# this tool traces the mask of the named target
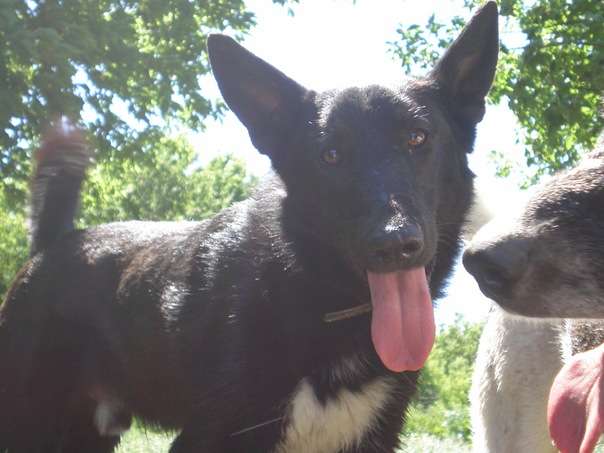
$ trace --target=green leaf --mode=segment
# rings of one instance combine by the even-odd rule
[[[490,101],[495,103],[506,101],[524,130],[520,136],[524,138],[526,163],[533,168],[535,176],[529,183],[535,182],[540,176],[573,165],[582,154],[592,149],[603,123],[598,113],[600,98],[604,92],[604,36],[601,31],[604,18],[604,3],[600,0],[523,0],[505,0],[500,2],[503,45],[495,81],[490,94]],[[390,50],[408,73],[413,69],[430,67],[461,27],[463,19],[455,17],[451,25],[440,23],[433,15],[422,28],[418,25],[398,28],[399,40],[390,44]],[[464,0],[464,7],[474,10],[481,2],[477,0]],[[506,46],[508,37],[513,37],[515,43],[521,41],[522,45],[518,47]]]

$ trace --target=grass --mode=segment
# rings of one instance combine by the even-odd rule
[[[171,442],[174,436],[169,434],[161,433],[139,427],[134,427],[123,437],[119,447],[116,453],[167,453]],[[440,439],[427,435],[408,435],[403,438],[403,447],[400,453],[470,453],[470,448],[468,445],[456,440],[448,439]]]
[[[415,453],[419,452],[424,453],[470,453],[471,449],[470,445],[467,444],[455,439],[442,439],[423,434],[409,434],[403,438],[401,453]]]
[[[140,426],[135,424],[122,438],[119,447],[115,453],[167,453],[175,434],[160,432]]]
[[[136,426],[123,437],[119,447],[116,453],[168,453],[174,434],[168,434],[146,429],[142,427]],[[455,439],[441,439],[433,436],[422,434],[409,434],[404,437],[402,441],[403,447],[399,453],[470,453],[471,449],[470,445]],[[602,441],[596,449],[594,453],[604,453],[604,442]]]

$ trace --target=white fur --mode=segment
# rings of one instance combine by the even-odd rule
[[[501,309],[494,307],[491,311],[481,337],[470,395],[474,453],[552,453],[557,451],[551,443],[546,421],[547,399],[553,379],[562,366],[561,346],[559,340],[561,323],[530,320],[505,314]]]
[[[98,403],[94,415],[94,423],[100,436],[117,436],[122,434],[127,431],[129,427],[122,426],[117,423],[115,419],[115,416],[118,411],[122,409],[121,403],[117,401],[103,400]]]
[[[313,388],[307,379],[302,379],[293,395],[289,405],[288,422],[285,428],[283,441],[276,448],[275,453],[333,453],[359,445],[365,435],[372,430],[378,420],[380,411],[384,406],[391,396],[394,389],[394,384],[389,378],[378,378],[362,387],[359,392],[352,392],[348,390],[341,390],[334,399],[330,399],[324,404],[318,401]],[[349,363],[336,371],[346,373]]]

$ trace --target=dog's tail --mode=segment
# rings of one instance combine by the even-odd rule
[[[74,219],[79,202],[80,191],[86,170],[90,166],[92,154],[84,138],[83,133],[65,120],[61,120],[43,136],[42,144],[35,154],[35,161],[36,167],[31,187],[31,211],[30,222],[31,240],[30,257],[44,250],[62,235],[74,229]]]

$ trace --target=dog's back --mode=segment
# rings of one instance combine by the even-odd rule
[[[64,420],[83,419],[81,426],[66,427],[80,432],[83,438],[74,440],[79,446],[96,442],[107,449],[117,442],[114,436],[130,426],[131,411],[125,403],[125,387],[150,391],[156,395],[154,403],[162,408],[160,420],[169,426],[179,422],[167,406],[186,404],[177,394],[185,385],[173,372],[179,368],[169,361],[175,358],[171,336],[170,315],[162,316],[162,310],[178,309],[177,302],[189,276],[184,270],[198,249],[197,234],[208,222],[128,222],[108,224],[77,231],[74,225],[83,178],[91,162],[91,154],[81,132],[68,125],[60,124],[46,135],[35,155],[36,167],[31,186],[31,258],[15,278],[0,312],[0,451],[27,448],[49,451],[61,442],[59,436]],[[129,345],[140,334],[145,335],[146,347],[165,358],[159,366],[149,370],[150,363],[139,355],[139,367],[126,374],[123,366]],[[158,305],[148,295],[153,288],[146,283],[153,277],[153,286],[163,287],[164,296]],[[150,322],[138,323],[146,331],[146,335],[135,328],[121,329],[124,322],[136,326],[136,318]],[[146,380],[149,372],[155,373],[155,380]],[[170,400],[167,405],[161,403],[163,396]],[[151,388],[140,382],[152,382]],[[71,446],[63,444],[64,452]],[[175,389],[166,394],[165,388]],[[228,218],[228,210],[221,217]]]
[[[96,445],[108,451],[131,422],[132,413],[143,414],[146,420],[168,427],[184,425],[195,404],[188,396],[206,380],[209,398],[218,408],[226,403],[214,397],[225,382],[212,382],[215,375],[193,363],[196,355],[206,358],[209,370],[221,360],[221,347],[230,348],[237,339],[225,331],[222,319],[245,319],[252,331],[260,321],[251,313],[246,318],[239,308],[233,316],[225,312],[231,305],[215,302],[238,288],[249,296],[281,283],[259,280],[260,267],[288,268],[293,253],[285,242],[278,213],[285,193],[279,178],[270,178],[260,189],[262,196],[238,203],[209,220],[198,222],[119,222],[78,230],[73,227],[83,178],[91,158],[82,135],[72,130],[54,130],[36,153],[37,165],[32,184],[32,257],[18,274],[0,311],[0,449],[51,449],[58,445],[69,452],[72,445],[61,443],[60,434],[65,428],[81,433],[83,438],[74,439],[74,445]],[[287,325],[260,330],[253,336],[260,342],[272,343]],[[65,420],[82,420],[81,425],[64,427]],[[262,256],[269,249],[271,257]]]

